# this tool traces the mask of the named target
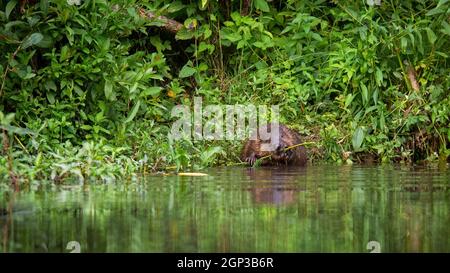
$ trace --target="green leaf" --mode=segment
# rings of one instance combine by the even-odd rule
[[[366,103],[367,105],[368,99],[368,90],[365,84],[361,82],[360,84],[362,96],[364,106]]]
[[[205,39],[209,38],[212,34],[211,28],[210,30],[208,26],[207,28],[205,28],[203,35],[204,35],[204,39]]]
[[[106,99],[109,99],[107,100],[111,101],[115,100],[115,95],[113,91],[113,85],[110,80],[105,80],[104,91]]]
[[[188,40],[193,38],[195,33],[193,32],[195,31],[190,31],[184,27],[177,32],[177,33],[175,37],[178,40]]]
[[[201,0],[201,7],[200,5],[201,10],[204,10],[205,9],[208,2],[208,0]]]
[[[228,40],[232,42],[236,42],[242,39],[242,36],[237,32],[232,32],[230,33],[226,32],[222,32],[221,34],[221,38],[224,39]]]
[[[404,52],[407,48],[408,42],[406,38],[404,37],[403,36],[400,40],[401,44],[401,48]]]
[[[24,49],[28,48],[29,47],[38,44],[43,39],[43,35],[40,33],[33,33],[25,39],[22,43],[21,48]]]
[[[439,14],[445,11],[439,7],[437,7],[431,10],[426,13],[426,16],[431,16]]]
[[[349,108],[348,107],[351,103],[353,101],[354,97],[352,94],[348,94],[346,97],[345,104],[345,108]]]
[[[47,36],[44,36],[42,40],[37,44],[35,45],[42,48],[50,48],[52,46],[53,42],[52,38],[50,36],[46,35]]]
[[[8,125],[0,125],[0,129],[8,131],[10,133],[12,133],[20,135],[33,135],[37,134],[35,132],[28,129],[14,126]]]
[[[169,4],[171,5],[166,5],[168,6],[167,11],[169,13],[174,13],[181,10],[182,9],[186,7],[186,6],[179,1],[173,1]]]
[[[46,95],[48,100],[50,104],[54,104],[55,102],[55,93],[53,92],[47,92]]]
[[[385,126],[385,116],[386,115],[382,114],[380,116],[380,129],[383,131],[385,131],[386,127]]]
[[[431,44],[433,45],[437,39],[437,37],[435,33],[430,28],[426,28],[428,38]]]
[[[255,0],[254,2],[255,8],[260,10],[264,12],[269,12],[270,10],[269,6],[266,0]]]
[[[422,54],[424,54],[423,42],[422,35],[420,31],[416,31],[416,33],[418,40],[417,47],[418,51]]]
[[[439,30],[443,33],[449,36],[450,36],[450,24],[448,24],[444,19],[442,22],[443,29]]]
[[[242,40],[240,41],[239,41],[237,45],[237,49],[240,49],[244,47],[247,43],[247,41],[246,40]]]
[[[379,104],[378,103],[378,100],[379,92],[378,88],[374,88],[376,89],[373,91],[372,97],[375,105]]]
[[[377,67],[376,69],[375,78],[378,86],[381,86],[383,81],[383,73],[380,68]]]
[[[69,58],[69,47],[66,45],[61,48],[60,58],[60,62],[62,62]]]
[[[161,92],[162,88],[157,86],[153,86],[146,89],[140,93],[139,97],[143,97],[144,98],[148,96],[157,96]]]
[[[13,122],[15,115],[15,113],[10,113],[6,114],[6,117],[2,111],[0,111],[0,124],[5,125],[9,125]]]
[[[9,16],[12,11],[15,7],[17,3],[17,0],[13,0],[9,2],[8,2],[6,6],[5,12],[6,16],[6,19],[9,19]]]
[[[353,135],[352,140],[353,149],[356,151],[358,151],[361,147],[362,143],[364,139],[364,131],[362,127],[358,127],[355,131]]]
[[[139,109],[140,105],[140,101],[137,101],[137,102],[133,107],[129,115],[125,121],[124,123],[127,123],[133,120],[137,113]]]
[[[222,147],[218,146],[212,146],[214,147],[209,147],[207,150],[202,152],[201,155],[201,160],[204,165],[206,165],[210,163],[214,160],[215,155],[219,153],[223,153],[223,151]]]
[[[446,10],[444,6],[444,8],[442,8],[442,5],[448,2],[450,0],[440,0],[438,4],[435,8],[431,10],[426,13],[426,16],[431,16],[444,12]]]
[[[45,15],[49,12],[48,11],[49,5],[48,0],[40,0],[40,5],[39,3],[40,9]]]
[[[196,69],[192,68],[189,64],[189,63],[185,65],[184,65],[179,74],[180,79],[181,78],[184,78],[192,76],[196,71]]]
[[[446,53],[438,51],[435,51],[436,54],[442,57],[447,58],[449,57]]]
[[[258,41],[256,42],[254,42],[253,45],[254,46],[258,48],[266,49],[267,48],[265,43]]]

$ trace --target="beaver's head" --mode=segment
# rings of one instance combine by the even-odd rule
[[[286,150],[287,146],[283,145],[279,145],[276,149],[274,153],[272,155],[272,159],[276,161],[289,161],[293,159],[294,153],[292,150]]]

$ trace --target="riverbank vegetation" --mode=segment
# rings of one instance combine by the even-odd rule
[[[201,96],[204,104],[233,105],[237,104],[280,105],[280,120],[306,136],[305,140],[317,143],[308,150],[311,161],[354,162],[446,162],[450,154],[450,63],[450,1],[379,1],[342,1],[332,0],[284,1],[252,0],[128,1],[78,0],[4,1],[0,5],[0,117],[2,141],[0,163],[0,179],[17,185],[34,185],[35,181],[61,182],[68,179],[110,181],[118,178],[131,179],[140,175],[160,171],[192,169],[239,162],[238,155],[241,145],[240,141],[174,141],[167,137],[174,119],[170,111],[176,104],[193,105],[193,96]]]

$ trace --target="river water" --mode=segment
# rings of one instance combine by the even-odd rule
[[[434,167],[419,167],[392,165],[357,166],[313,165],[306,168],[258,168],[228,167],[203,170],[209,176],[199,177],[171,176],[150,176],[133,181],[117,181],[113,183],[47,187],[43,190],[25,190],[17,193],[1,192],[0,211],[1,244],[0,251],[7,252],[248,252],[450,252],[450,170],[448,166]]]

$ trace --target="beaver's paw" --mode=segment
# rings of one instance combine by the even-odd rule
[[[294,151],[290,150],[288,150],[284,152],[285,156],[285,158],[289,161],[293,159],[294,155]]]
[[[252,154],[244,160],[251,166],[253,166],[255,163],[257,159],[255,154],[253,152]]]

